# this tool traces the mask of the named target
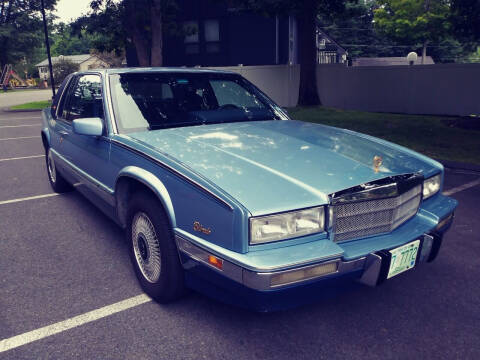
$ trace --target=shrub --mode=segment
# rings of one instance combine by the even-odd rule
[[[57,86],[61,84],[66,77],[70,74],[79,70],[79,65],[68,60],[61,59],[53,65],[53,74],[55,83]]]

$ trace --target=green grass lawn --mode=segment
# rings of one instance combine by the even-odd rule
[[[11,106],[10,109],[15,110],[33,110],[37,109],[40,110],[50,106],[51,102],[50,100],[45,100],[47,101],[40,101],[27,103],[19,105]]]
[[[299,120],[324,124],[360,132],[375,136],[408,147],[433,158],[480,164],[480,118],[471,118],[449,117],[379,113],[374,113],[342,110],[323,107],[298,107],[288,109],[290,117]]]

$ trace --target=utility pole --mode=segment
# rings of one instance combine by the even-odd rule
[[[55,96],[55,87],[53,74],[53,70],[51,58],[49,41],[47,25],[45,13],[44,2],[44,0],[41,0],[41,10],[43,21],[43,25],[44,29],[45,39],[47,54],[49,65],[50,78],[53,96],[54,98]]]

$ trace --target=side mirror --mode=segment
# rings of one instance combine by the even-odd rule
[[[103,122],[101,118],[95,117],[93,118],[81,118],[73,120],[72,124],[73,132],[80,135],[95,136],[101,136],[103,133]]]

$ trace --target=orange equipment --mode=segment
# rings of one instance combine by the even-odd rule
[[[8,65],[5,65],[0,78],[0,83],[4,88],[10,84],[10,82],[11,82],[14,87],[27,87],[27,85],[24,80],[17,75],[13,70],[11,64],[6,64]],[[12,81],[9,80],[13,77]]]

